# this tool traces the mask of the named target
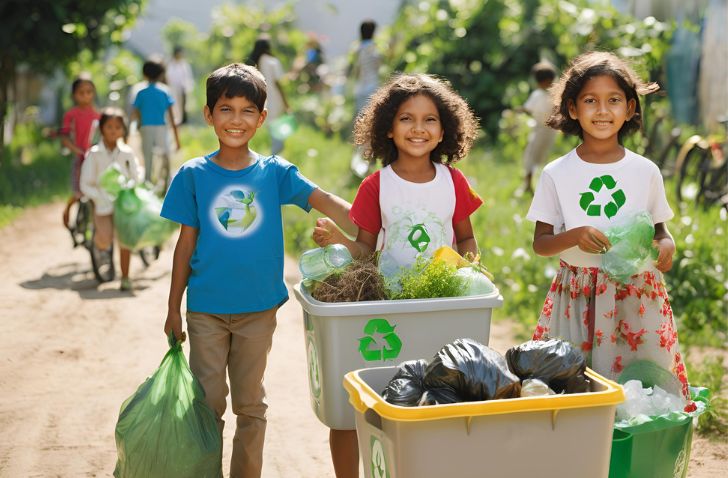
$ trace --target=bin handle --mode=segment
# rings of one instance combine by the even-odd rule
[[[348,372],[344,378],[343,384],[349,395],[349,401],[356,411],[363,413],[368,409],[374,409],[377,402],[364,388],[362,383],[357,375],[353,372]]]

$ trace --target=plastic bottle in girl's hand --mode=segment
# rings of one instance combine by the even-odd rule
[[[346,246],[339,244],[333,244],[320,248],[312,249],[304,252],[301,257],[299,263],[299,268],[304,279],[321,281],[333,273],[341,271],[352,262],[352,257]]]

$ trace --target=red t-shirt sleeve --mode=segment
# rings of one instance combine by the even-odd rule
[[[70,135],[73,125],[74,121],[76,120],[75,115],[75,109],[71,109],[66,111],[63,116],[62,125],[60,130],[60,134],[65,135]]]
[[[472,188],[464,175],[458,170],[452,167],[448,167],[451,173],[454,185],[456,199],[456,203],[453,218],[453,225],[454,225],[467,218],[484,203],[477,193]]]
[[[380,232],[382,224],[381,219],[381,212],[379,200],[380,182],[380,172],[376,171],[362,181],[353,202],[349,215],[352,222],[362,229],[376,236]]]

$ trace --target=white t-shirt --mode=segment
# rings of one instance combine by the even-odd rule
[[[382,221],[382,229],[378,237],[378,250],[382,250],[379,267],[385,272],[387,262],[391,261],[391,269],[397,269],[401,266],[412,266],[418,255],[431,256],[434,250],[444,245],[452,246],[454,241],[454,233],[452,221],[456,203],[455,188],[452,176],[445,164],[433,163],[436,170],[435,178],[427,183],[414,183],[400,178],[389,165],[380,171],[380,188],[379,199]]]
[[[258,68],[265,78],[267,87],[267,98],[265,106],[268,111],[267,120],[268,122],[281,116],[284,112],[285,108],[281,94],[276,82],[283,78],[284,74],[283,68],[281,62],[276,58],[267,54],[262,54],[258,61]]]
[[[105,190],[101,188],[98,182],[101,175],[112,163],[117,164],[125,177],[138,182],[141,177],[141,168],[132,148],[120,141],[114,151],[109,151],[102,142],[92,146],[88,152],[82,165],[80,181],[80,188],[83,194],[94,202],[95,214],[100,215],[109,215],[113,213],[113,199]]]
[[[537,126],[547,128],[544,124],[551,114],[553,106],[548,91],[538,88],[532,91],[527,100],[522,107],[529,112],[537,122]]]
[[[605,164],[588,163],[580,158],[574,149],[566,155],[551,162],[544,169],[527,215],[527,219],[553,225],[555,233],[589,225],[603,231],[620,219],[633,212],[646,211],[650,213],[654,224],[665,222],[674,216],[666,198],[663,181],[659,168],[651,161],[626,149],[624,158],[616,162]],[[572,266],[597,267],[601,266],[601,255],[585,253],[575,246],[562,252],[559,257]]]

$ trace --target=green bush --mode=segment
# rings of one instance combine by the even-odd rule
[[[491,142],[497,138],[500,112],[514,104],[522,104],[528,95],[531,66],[542,58],[549,59],[561,70],[576,54],[595,49],[614,51],[637,62],[640,70],[652,80],[660,80],[664,55],[669,45],[671,27],[651,18],[643,21],[621,14],[606,1],[580,0],[500,0],[478,1],[408,0],[403,3],[399,16],[391,29],[388,61],[393,71],[428,72],[446,77],[469,102],[481,119],[482,126]]]

